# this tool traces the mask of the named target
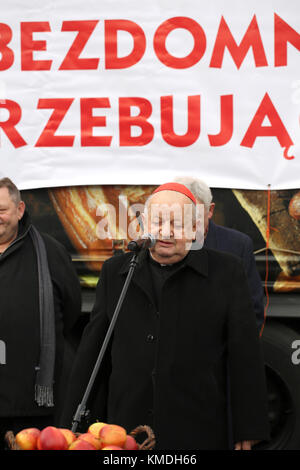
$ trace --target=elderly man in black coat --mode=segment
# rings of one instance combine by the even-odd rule
[[[193,250],[192,240],[195,234],[195,198],[184,185],[173,183],[160,186],[150,198],[146,206],[145,221],[157,241],[155,246],[143,252],[115,326],[114,332],[90,399],[91,419],[118,424],[130,431],[140,424],[148,424],[153,428],[157,442],[156,449],[228,449],[227,396],[227,363],[230,375],[233,430],[235,449],[250,449],[253,442],[268,439],[267,399],[264,369],[255,319],[243,266],[237,257],[205,248]],[[97,288],[96,301],[89,323],[85,329],[70,381],[70,387],[63,420],[64,425],[69,426],[82,397],[109,325],[128,271],[132,255],[128,253],[110,259],[104,263]],[[182,213],[186,208],[191,209],[190,226],[193,221],[193,230],[182,230]],[[161,207],[170,209],[167,217]]]
[[[0,340],[5,346],[5,360],[0,363],[0,448],[4,447],[3,435],[8,429],[17,432],[24,428],[33,427],[41,428],[56,424],[56,419],[60,412],[70,367],[73,361],[77,342],[74,327],[81,312],[81,301],[80,284],[69,255],[62,245],[46,234],[40,234],[32,224],[17,187],[6,177],[0,180]]]

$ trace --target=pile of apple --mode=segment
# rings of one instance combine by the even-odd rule
[[[139,446],[134,438],[127,434],[126,430],[121,426],[99,422],[95,422],[89,426],[88,431],[82,434],[74,434],[71,430],[49,426],[40,431],[38,428],[29,428],[21,430],[16,436],[16,444],[23,450],[139,450]]]

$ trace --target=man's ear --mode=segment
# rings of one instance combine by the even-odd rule
[[[215,207],[215,203],[211,203],[209,209],[208,215],[208,219],[211,219],[213,216],[214,211]]]
[[[26,207],[24,201],[20,201],[18,205],[18,220],[21,220],[24,214]]]

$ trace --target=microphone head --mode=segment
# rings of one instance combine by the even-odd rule
[[[151,248],[155,246],[157,240],[154,237],[151,233],[149,233],[144,235],[143,234],[142,239],[145,239],[147,244],[147,248]]]
[[[136,252],[144,249],[151,248],[155,245],[156,241],[156,239],[150,234],[145,234],[140,238],[129,242],[127,247],[130,251],[134,251]]]

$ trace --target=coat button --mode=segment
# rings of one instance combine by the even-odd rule
[[[148,334],[147,338],[147,342],[151,343],[155,341],[155,336],[151,334]]]

